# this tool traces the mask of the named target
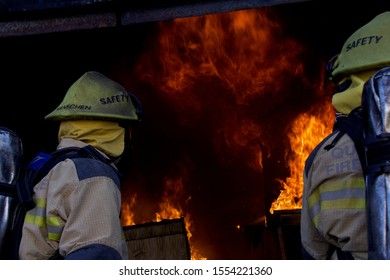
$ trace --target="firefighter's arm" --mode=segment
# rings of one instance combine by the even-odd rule
[[[307,210],[304,204],[301,213],[301,241],[303,257],[306,259],[329,259],[329,248],[330,250],[329,244],[319,232],[311,220]]]
[[[313,190],[312,181],[310,180],[311,172],[309,175],[304,177],[304,186],[302,199],[301,222],[301,238],[302,254],[305,259],[329,259],[329,244],[325,239],[320,233],[314,223],[314,220],[310,213],[310,207],[308,199],[310,194]]]
[[[123,252],[123,241],[122,236],[123,230],[119,220],[121,202],[120,191],[118,187],[118,183],[108,176],[101,176],[91,176],[81,179],[77,185],[72,190],[66,198],[65,206],[67,215],[67,219],[62,234],[59,246],[60,254],[66,259],[111,259],[126,258],[126,252]],[[95,169],[100,167],[94,166]],[[100,174],[103,172],[96,172]]]

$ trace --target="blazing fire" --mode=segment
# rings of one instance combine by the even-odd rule
[[[228,13],[158,22],[158,32],[140,55],[133,71],[140,85],[138,91],[145,108],[152,116],[142,124],[151,131],[144,141],[149,141],[150,156],[149,163],[140,179],[124,190],[123,221],[126,225],[184,217],[190,242],[192,259],[225,258],[243,248],[233,239],[244,223],[249,223],[268,211],[264,196],[266,197],[264,169],[276,160],[279,147],[287,149],[288,166],[279,166],[290,171],[290,177],[285,181],[277,179],[281,184],[281,195],[272,205],[272,209],[299,208],[303,183],[302,176],[304,161],[310,151],[329,130],[329,124],[333,114],[327,102],[317,102],[325,96],[322,88],[319,66],[306,67],[305,55],[306,49],[293,38],[284,34],[282,25],[269,9],[255,9]],[[209,244],[206,249],[192,241],[193,233],[201,234],[205,229],[209,230],[201,245]],[[160,194],[152,208],[152,198],[148,198],[145,189]],[[185,163],[192,167],[187,169],[177,168]],[[149,209],[153,209],[155,215],[145,216]],[[219,242],[220,255],[214,253]],[[284,142],[286,138],[290,140],[287,148]],[[318,107],[306,112],[309,106]],[[156,191],[157,187],[164,190]]]
[[[186,226],[187,236],[190,246],[191,259],[198,260],[202,260],[206,259],[198,250],[191,245],[191,239],[192,235],[190,230],[192,222],[189,213],[185,214],[180,206],[180,202],[184,192],[184,188],[182,178],[179,178],[174,180],[172,179],[166,180],[163,197],[161,202],[159,206],[160,211],[156,213],[156,217],[155,221],[159,222],[164,219],[174,219],[179,218],[184,216],[185,226]],[[188,203],[189,199],[190,201],[192,197],[188,197],[184,203]]]
[[[309,113],[304,113],[298,116],[298,118],[294,120],[291,126],[291,130],[288,136],[290,143],[290,149],[286,152],[286,156],[291,176],[286,179],[286,181],[278,180],[281,184],[282,188],[281,192],[278,198],[272,203],[270,211],[272,214],[274,210],[300,209],[302,207],[303,177],[303,172],[306,158],[308,157],[310,153],[323,138],[331,132],[332,125],[334,121],[334,111],[330,104],[316,110],[316,116]]]

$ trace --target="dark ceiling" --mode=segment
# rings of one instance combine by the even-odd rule
[[[254,8],[307,1],[308,0],[244,0],[236,1],[232,0],[218,1],[207,1],[203,0],[193,1],[159,0],[134,0],[130,1],[120,0],[61,1],[51,0],[41,1],[35,0],[15,0],[11,1],[0,1],[0,36],[2,37],[76,30],[118,26],[155,21],[225,12]]]

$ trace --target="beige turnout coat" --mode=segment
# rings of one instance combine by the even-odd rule
[[[367,237],[367,222],[365,198],[365,185],[360,162],[353,141],[346,133],[338,141],[335,147],[328,151],[322,148],[331,143],[335,136],[330,137],[319,149],[307,174],[304,175],[304,186],[301,217],[301,238],[303,247],[314,259],[334,259],[338,256],[332,251],[332,247],[341,249],[343,251],[350,252],[355,259],[367,259],[368,244]]]
[[[90,159],[83,159],[77,163],[73,160],[67,159],[54,167],[34,188],[34,200],[37,206],[28,212],[25,220],[20,249],[20,259],[49,259],[58,252],[63,257],[79,249],[92,244],[101,244],[115,249],[123,259],[127,259],[128,255],[126,243],[123,237],[123,232],[119,217],[120,216],[121,198],[118,179],[114,176],[115,172],[109,168],[102,166],[101,162]],[[85,143],[72,139],[66,138],[61,141],[59,148],[74,146],[83,147]]]

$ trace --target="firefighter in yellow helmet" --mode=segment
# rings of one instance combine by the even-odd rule
[[[45,119],[60,122],[58,135],[59,143],[57,151],[73,147],[91,147],[103,160],[92,158],[82,158],[66,159],[60,162],[51,169],[44,178],[35,185],[33,197],[35,207],[27,212],[23,228],[23,233],[19,249],[19,259],[128,259],[128,251],[120,221],[121,196],[120,191],[120,179],[115,164],[126,152],[130,138],[129,127],[131,123],[140,121],[141,107],[135,96],[129,93],[118,83],[97,72],[92,71],[84,74],[69,88],[62,102],[54,111],[47,115]]]
[[[336,118],[334,132],[324,139],[313,151],[307,160],[304,172],[304,186],[302,202],[301,223],[301,239],[304,259],[368,259],[368,250],[366,196],[365,181],[362,166],[357,149],[353,141],[353,133],[361,129],[362,121],[360,114],[364,84],[379,70],[390,65],[390,12],[385,12],[378,15],[351,35],[344,44],[339,55],[331,60],[327,68],[331,80],[338,85],[338,91],[333,95],[332,103],[336,111]],[[346,121],[350,121],[347,126]]]

